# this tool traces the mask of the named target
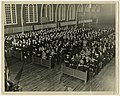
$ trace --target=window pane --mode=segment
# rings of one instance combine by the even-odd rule
[[[35,3],[34,8],[34,19],[36,23],[37,19],[37,14],[36,11],[37,13],[37,8],[35,7],[37,7]]]
[[[91,12],[95,12],[96,8],[96,6],[94,5],[92,5]]]
[[[33,22],[33,5],[31,3],[29,6],[29,10],[30,22]]]
[[[62,18],[63,12],[62,14],[63,10],[63,6],[61,5],[60,17],[60,20],[62,20]]]
[[[59,13],[58,17],[59,15],[59,20],[61,20],[61,8],[62,8],[60,4],[59,9]]]
[[[10,4],[5,4],[5,8],[6,20],[6,24],[8,24],[12,23],[11,20],[11,13],[10,8]]]
[[[49,22],[51,19],[51,5],[49,5],[48,9],[48,11],[49,9],[48,14],[49,12],[48,17]]]
[[[71,5],[70,10],[70,21],[72,19],[72,15],[74,14],[72,14],[73,10]]]
[[[16,5],[14,4],[5,4],[5,17],[6,15],[5,20],[5,24],[16,24],[17,22],[17,18],[16,15],[17,17],[16,13],[17,15],[16,11]]]
[[[63,21],[64,19],[64,7],[66,6],[63,5],[61,16],[62,15],[61,17]]]
[[[25,17],[26,23],[32,23],[33,21],[33,23],[38,21],[37,14],[37,4],[29,4],[31,5],[26,4],[25,9]]]
[[[46,5],[47,9],[47,14],[46,12],[47,15],[45,16],[49,19],[47,20],[50,20],[49,16],[50,18],[49,9],[50,11],[49,5]]]
[[[25,5],[25,21],[28,22],[29,22],[28,17],[28,5]]]
[[[51,11],[50,9],[51,15],[50,20],[53,20],[53,5],[51,5]]]
[[[83,12],[83,5],[80,5],[79,10],[79,12]]]
[[[13,23],[16,23],[16,15],[15,4],[12,4],[12,15]]]

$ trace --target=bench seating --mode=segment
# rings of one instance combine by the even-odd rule
[[[49,60],[43,59],[39,57],[33,55],[32,58],[32,62],[33,64],[37,64],[50,68],[48,69],[52,69],[51,57]]]
[[[86,84],[86,83],[88,79],[88,71],[85,71],[85,72],[75,69],[65,66],[65,64],[62,64],[61,67],[62,74],[64,74],[75,77],[76,78],[83,80],[85,84]]]
[[[10,50],[10,57],[14,57],[22,61],[23,61],[23,55],[22,51],[18,50]]]

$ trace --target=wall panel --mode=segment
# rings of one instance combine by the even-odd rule
[[[37,25],[34,26],[34,30],[44,29],[45,28],[49,28],[56,27],[56,23],[51,23],[49,24]]]

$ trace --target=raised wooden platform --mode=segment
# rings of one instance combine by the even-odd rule
[[[21,60],[22,62],[23,60],[23,55],[22,51],[18,50],[9,50],[10,56],[10,57],[14,57]]]
[[[25,64],[20,81],[20,85],[22,86],[24,92],[25,91],[44,91],[48,91],[46,92],[52,91],[56,92],[63,91],[70,91],[67,89],[71,88],[72,89],[71,91],[83,92],[90,91],[104,91],[114,92],[115,90],[115,81],[116,83],[115,74],[115,59],[113,59],[97,74],[93,79],[88,81],[86,84],[81,80],[64,74],[61,78],[61,82],[59,82],[59,78],[61,74],[61,70],[60,69],[56,70],[51,70],[53,71],[48,70],[48,68],[41,66],[40,66],[37,64],[33,64],[29,63]],[[15,77],[18,71],[20,70],[22,63],[21,61],[15,58],[8,58],[8,63],[10,67],[10,71],[11,79],[13,80]]]
[[[32,58],[32,63],[35,64],[41,65],[49,68],[50,69],[52,69],[53,68],[51,58],[49,60],[40,58],[41,57],[37,57],[33,55]]]
[[[66,75],[72,76],[79,79],[84,81],[85,85],[88,79],[88,71],[85,71],[85,72],[75,69],[68,67],[67,67],[63,64],[62,63],[61,70],[63,74],[68,74]]]

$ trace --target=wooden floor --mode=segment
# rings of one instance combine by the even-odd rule
[[[55,70],[51,70],[51,71],[47,68],[42,66],[29,63],[25,64],[22,75],[20,80],[20,84],[22,87],[24,92],[25,91],[115,91],[115,63],[113,58],[103,69],[102,69],[100,73],[91,80],[86,83],[85,85],[83,81],[66,75],[62,75],[61,82],[60,81],[61,71],[60,73],[60,68],[59,68]],[[20,69],[22,65],[22,61],[21,63],[18,59],[12,58],[8,58],[8,62],[10,66],[11,81],[12,79],[13,81],[17,73]]]

